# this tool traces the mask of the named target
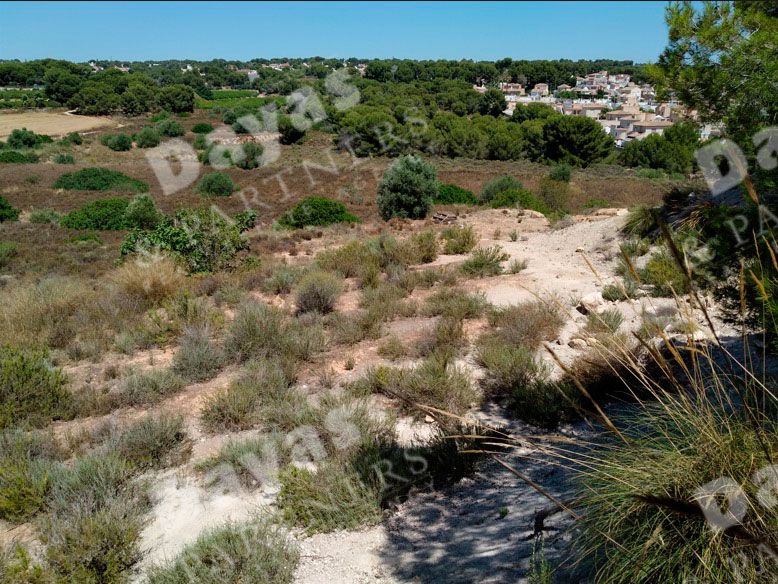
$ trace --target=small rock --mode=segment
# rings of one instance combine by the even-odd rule
[[[568,342],[568,346],[575,349],[582,349],[586,348],[587,344],[584,340],[579,338],[574,338],[576,339],[572,339]]]
[[[582,314],[588,314],[591,312],[595,312],[604,306],[605,302],[600,292],[593,292],[582,297],[575,309]]]
[[[434,422],[435,421],[434,418],[429,415],[426,415],[424,421],[429,424]]]
[[[576,253],[580,253],[584,252],[584,248],[582,247],[577,247],[575,251]]]

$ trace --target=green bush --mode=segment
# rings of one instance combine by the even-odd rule
[[[531,192],[523,190],[509,190],[503,191],[495,195],[486,205],[491,208],[513,208],[528,209],[539,212],[545,215],[549,214],[550,210],[547,205],[537,198]]]
[[[473,251],[470,256],[460,267],[461,271],[466,274],[473,277],[485,277],[498,275],[503,273],[502,262],[510,258],[509,254],[503,252],[501,247],[496,245],[485,248],[478,248]]]
[[[422,219],[426,217],[431,205],[439,190],[439,186],[435,167],[419,158],[412,156],[402,156],[395,161],[384,174],[378,188],[377,201],[380,214],[385,221],[395,217],[401,217],[413,219]]]
[[[153,370],[132,373],[123,379],[120,386],[120,391],[123,402],[130,406],[149,405],[156,403],[182,389],[185,385],[184,379],[169,369],[151,369]]]
[[[37,434],[18,430],[0,431],[0,519],[16,523],[21,523],[29,520],[44,508],[49,488],[52,463],[53,446]],[[0,577],[2,576],[2,568],[0,568]]]
[[[243,525],[229,525],[200,535],[195,543],[188,546],[173,560],[166,565],[153,567],[148,574],[148,584],[215,584],[234,583],[291,584],[294,580],[295,570],[299,560],[299,552],[286,533],[265,522],[254,522]]]
[[[477,205],[479,202],[477,197],[470,191],[453,184],[441,184],[437,195],[434,200],[434,203],[439,204],[456,204]]]
[[[599,198],[590,198],[581,206],[586,209],[606,208],[610,206],[610,202],[605,199]]]
[[[206,175],[202,178],[198,184],[198,192],[207,196],[229,196],[234,192],[235,186],[231,178],[226,174],[218,172],[214,172]]]
[[[442,231],[441,238],[444,243],[444,253],[449,254],[463,254],[468,253],[474,249],[477,243],[477,238],[472,226],[469,225],[465,226],[454,226],[448,227]]]
[[[242,145],[242,155],[237,161],[230,160],[235,166],[244,170],[249,170],[257,168],[261,165],[261,157],[264,151],[263,145],[252,142],[248,142],[243,144]]]
[[[502,176],[488,182],[483,186],[479,196],[480,202],[485,204],[490,202],[499,194],[506,191],[525,191],[522,183],[513,177],[509,176]]]
[[[39,160],[38,156],[32,152],[23,153],[13,150],[4,150],[0,152],[0,163],[34,163]]]
[[[118,171],[102,168],[87,168],[75,172],[62,174],[55,182],[52,188],[59,188],[67,190],[78,190],[101,191],[113,190],[139,192],[147,192],[149,189],[148,185],[138,180],[125,175]]]
[[[70,416],[72,408],[72,397],[65,387],[65,378],[61,372],[48,364],[42,353],[21,351],[6,347],[0,349],[0,429],[16,426],[41,426],[55,419],[60,419]]]
[[[467,318],[477,318],[483,314],[487,304],[486,300],[482,293],[469,293],[459,288],[445,287],[435,292],[427,298],[423,313],[429,316],[441,316],[460,319]]]
[[[133,230],[122,243],[121,254],[128,255],[144,250],[160,249],[171,252],[181,259],[191,273],[209,272],[227,267],[237,254],[247,246],[237,225],[228,221],[220,214],[209,208],[204,209],[181,209],[172,217],[163,217],[155,229],[150,231]]]
[[[571,196],[569,184],[567,182],[555,180],[549,177],[544,177],[541,181],[540,186],[539,199],[553,212],[559,212],[566,213],[569,209]]]
[[[285,212],[277,221],[281,226],[292,228],[302,228],[306,226],[324,226],[341,222],[358,223],[360,219],[349,212],[343,203],[323,197],[306,197],[291,209]]]
[[[303,277],[298,286],[295,294],[298,313],[315,312],[322,314],[330,313],[334,308],[335,304],[343,289],[341,280],[329,272],[313,272]]]
[[[114,134],[103,135],[101,138],[101,143],[113,151],[129,151],[132,147],[132,137],[122,133]]]
[[[134,423],[118,435],[113,441],[111,446],[117,454],[138,469],[163,468],[175,459],[172,455],[182,444],[186,438],[186,432],[183,417],[179,415],[161,414],[157,416],[149,415]]]
[[[656,296],[671,296],[674,294],[683,294],[689,291],[688,284],[683,272],[681,268],[671,254],[665,251],[663,251],[652,254],[643,270],[640,273],[641,279],[644,283],[654,286],[653,293]]]
[[[178,350],[173,359],[172,370],[186,379],[199,382],[210,379],[216,375],[225,362],[225,356],[222,350],[214,345],[210,340],[207,329],[203,328],[190,327],[185,330],[181,338]]]
[[[46,555],[49,564],[60,576],[59,581],[117,584],[126,582],[128,572],[144,556],[140,549],[141,533],[145,523],[142,513],[137,506],[117,499],[94,510],[85,510],[79,505],[67,514],[56,515],[47,521],[45,538],[47,542]]]
[[[19,210],[11,206],[10,204],[4,197],[0,196],[0,223],[7,221],[14,221],[18,220],[20,212]]]
[[[277,503],[286,521],[297,527],[305,528],[308,534],[320,532],[329,532],[341,529],[356,529],[364,526],[378,523],[381,519],[380,495],[374,486],[365,484],[355,472],[347,472],[339,465],[332,463],[320,466],[315,473],[290,466],[282,470],[279,474],[281,485]]]
[[[46,135],[41,135],[23,128],[21,129],[14,129],[8,138],[6,144],[8,148],[12,149],[33,148],[44,143],[51,143],[53,142],[52,138]]]
[[[208,123],[201,122],[196,124],[192,127],[191,131],[196,134],[207,134],[213,131],[213,126]]]
[[[550,171],[548,177],[553,180],[567,183],[571,181],[572,167],[565,163],[555,165]]]
[[[306,130],[297,128],[288,116],[281,116],[278,121],[278,130],[281,135],[280,140],[281,143],[286,145],[295,144],[304,138]]]
[[[130,202],[126,199],[118,198],[109,198],[107,199],[99,199],[86,204],[79,209],[70,212],[63,216],[60,222],[63,227],[74,229],[119,230],[128,228],[124,217]]]
[[[12,242],[0,242],[0,268],[6,266],[10,259],[16,256],[18,251],[18,247],[16,243]]]
[[[237,214],[234,218],[236,226],[241,233],[252,229],[256,226],[257,216],[258,218],[257,212],[251,209],[248,209]]]
[[[160,132],[156,129],[152,127],[145,127],[133,136],[136,144],[139,148],[150,148],[158,146],[161,140]]]
[[[54,162],[58,164],[75,164],[75,158],[70,154],[59,154],[54,157]]]
[[[147,194],[138,194],[128,204],[124,213],[124,222],[125,228],[153,229],[159,224],[163,217],[161,213],[155,206],[153,198]]]
[[[157,123],[156,128],[160,135],[170,137],[179,137],[185,135],[185,129],[181,124],[174,120],[170,119],[166,119]]]
[[[77,132],[71,132],[61,139],[61,143],[68,145],[79,145],[83,144],[83,139],[81,135]]]

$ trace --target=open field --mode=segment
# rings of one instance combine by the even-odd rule
[[[29,111],[22,113],[15,113],[0,112],[0,138],[6,138],[16,128],[26,128],[37,133],[49,135],[56,137],[65,135],[71,132],[87,132],[100,128],[113,127],[118,124],[110,118],[106,117],[83,116],[69,115],[63,112],[48,112]]]

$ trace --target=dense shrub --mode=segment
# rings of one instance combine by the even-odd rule
[[[127,261],[111,274],[111,280],[129,297],[147,306],[152,306],[180,292],[185,282],[184,274],[176,262],[169,257],[162,256],[149,258],[144,261]]]
[[[41,353],[20,351],[8,347],[0,349],[0,429],[15,426],[33,425],[39,426],[55,419],[59,419],[70,415],[72,398],[65,388],[65,378],[59,370],[51,368]]]
[[[1,430],[0,435],[0,519],[16,523],[22,523],[32,518],[44,507],[50,484],[51,457],[56,449],[42,436],[32,432],[17,430]],[[0,582],[7,582],[2,579],[3,572],[0,564]]]
[[[12,149],[29,148],[33,148],[41,144],[53,142],[52,138],[46,135],[41,135],[23,128],[21,129],[14,129],[7,140],[7,147]]]
[[[287,116],[281,116],[278,121],[278,130],[281,135],[280,140],[282,144],[289,145],[299,142],[305,135],[305,130],[297,128],[290,118]]]
[[[323,197],[307,197],[286,212],[278,219],[278,223],[284,227],[301,228],[309,225],[314,226],[324,226],[337,223],[347,222],[352,223],[359,222],[358,218],[349,212],[343,203]]]
[[[139,148],[150,148],[158,146],[161,140],[160,133],[158,130],[152,127],[145,127],[133,136],[136,144]]]
[[[117,134],[109,134],[101,136],[101,143],[110,149],[116,151],[129,151],[132,147],[132,137],[126,134],[121,133]]]
[[[433,201],[439,190],[435,167],[419,158],[412,156],[403,156],[396,160],[385,173],[378,188],[377,200],[379,211],[383,219],[388,220],[394,217],[402,217],[414,219],[420,219],[425,218]]]
[[[184,379],[169,369],[151,369],[151,370],[131,373],[121,381],[120,390],[123,402],[130,406],[151,405],[177,392],[185,386]]]
[[[213,131],[213,126],[208,123],[201,122],[196,124],[192,127],[191,131],[196,134],[207,134]]]
[[[236,188],[231,178],[226,174],[218,172],[214,172],[206,175],[202,178],[198,184],[198,190],[201,194],[209,196],[230,196]]]
[[[129,204],[129,200],[121,198],[109,198],[107,199],[99,199],[86,204],[79,209],[70,212],[63,216],[60,222],[63,227],[75,229],[118,230],[127,228],[125,213]]]
[[[248,209],[237,214],[234,218],[236,226],[241,233],[252,229],[256,226],[257,216],[258,218],[257,212],[251,209]]]
[[[475,195],[470,191],[456,185],[450,184],[441,184],[438,192],[434,200],[435,203],[440,204],[458,204],[477,205],[479,201]]]
[[[156,126],[156,129],[160,135],[170,137],[179,137],[185,135],[185,129],[181,124],[174,120],[170,119],[160,121]]]
[[[688,284],[683,272],[672,255],[665,251],[655,253],[651,256],[644,269],[640,271],[640,275],[643,282],[653,286],[653,294],[656,296],[671,296],[674,294],[682,294],[689,291]]]
[[[261,157],[264,151],[263,145],[252,142],[247,142],[242,145],[242,155],[235,160],[230,160],[235,166],[244,170],[249,170],[257,168],[261,165],[262,162]]]
[[[296,298],[297,310],[301,313],[314,311],[323,314],[331,312],[342,290],[342,283],[337,277],[330,273],[326,272],[313,272],[303,277],[296,290]]]
[[[7,221],[15,221],[18,219],[20,212],[19,210],[11,206],[10,204],[4,197],[0,196],[0,223]]]
[[[481,203],[489,203],[499,194],[506,191],[523,191],[524,189],[522,183],[513,177],[509,176],[501,176],[486,183],[483,187],[479,195],[479,199]]]
[[[132,199],[127,206],[124,215],[124,220],[125,228],[152,229],[156,227],[162,219],[163,215],[156,207],[153,198],[147,194],[139,194]]]
[[[162,414],[155,416],[149,415],[134,423],[115,437],[111,444],[113,450],[137,469],[162,468],[168,465],[175,460],[174,456],[186,439],[186,432],[182,415]]]
[[[549,207],[527,190],[522,189],[520,190],[509,190],[503,191],[494,196],[486,205],[491,208],[511,208],[528,209],[539,212],[545,215],[550,213]]]
[[[468,253],[477,245],[477,238],[472,226],[457,226],[448,227],[442,231],[441,238],[444,243],[444,253],[449,254],[463,254]]]
[[[141,192],[146,192],[150,189],[147,184],[114,170],[102,168],[87,168],[75,172],[62,174],[55,182],[52,188],[59,188],[67,190],[85,190],[102,191],[111,190]]]
[[[54,157],[54,162],[58,164],[75,164],[75,158],[70,154],[59,154]]]
[[[207,207],[207,209],[181,209],[172,217],[164,217],[153,231],[135,230],[130,233],[122,244],[121,250],[122,256],[145,250],[161,249],[169,251],[181,259],[190,272],[208,272],[227,267],[239,251],[246,247],[237,225],[228,221],[217,212]]]
[[[224,363],[225,356],[222,350],[211,342],[206,328],[187,328],[181,338],[179,347],[173,359],[172,368],[174,372],[191,381],[203,381],[211,378],[220,370]]]
[[[549,173],[549,178],[557,181],[566,182],[570,182],[572,171],[571,166],[565,163],[561,163],[553,166]]]
[[[71,132],[61,139],[61,143],[67,145],[79,145],[83,144],[83,137],[77,132]]]
[[[467,260],[462,264],[460,268],[462,272],[470,276],[477,277],[484,277],[498,275],[504,272],[501,263],[510,258],[509,254],[503,252],[501,247],[496,245],[489,247],[475,249]]]
[[[0,163],[18,163],[22,164],[27,163],[34,163],[38,161],[38,156],[32,152],[28,152],[24,153],[13,150],[4,150],[0,152]]]

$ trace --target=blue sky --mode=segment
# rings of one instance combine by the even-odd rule
[[[664,47],[667,35],[663,17],[666,2],[398,2],[152,2],[1,2],[0,7],[0,59],[29,59],[50,57],[81,61],[94,58],[127,60],[176,59],[207,60],[213,58],[238,59],[285,56],[439,58],[490,60],[506,57],[531,59],[580,58],[614,58],[653,62]]]

